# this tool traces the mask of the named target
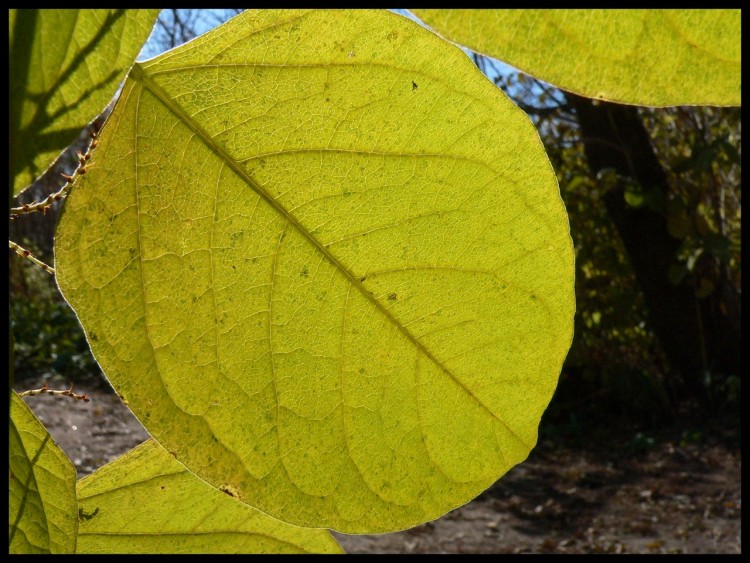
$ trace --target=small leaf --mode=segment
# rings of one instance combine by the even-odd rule
[[[11,391],[9,442],[9,553],[74,553],[78,523],[75,490],[76,470],[72,463],[54,442],[44,427],[17,393]]]
[[[641,207],[645,202],[645,197],[641,185],[637,182],[626,182],[624,189],[624,198],[627,204],[632,207],[637,208]]]
[[[341,549],[328,531],[300,528],[276,520],[232,498],[231,494],[212,487],[188,471],[154,440],[149,440],[79,481],[77,486],[80,518],[77,553],[130,553],[134,554],[165,553],[342,553]]]
[[[563,89],[593,98],[631,104],[654,106],[697,105],[741,105],[740,9],[616,10],[550,10],[432,10],[413,10],[423,21],[447,38],[478,52],[500,59],[533,76]]]
[[[10,135],[12,192],[15,196],[46,171],[59,154],[72,143],[85,127],[103,111],[112,98],[152,29],[158,10],[89,10],[51,9],[39,10],[10,10],[9,27],[10,69]]]
[[[705,248],[698,248],[693,250],[688,256],[686,260],[686,267],[689,272],[693,272],[698,260],[703,253]]]

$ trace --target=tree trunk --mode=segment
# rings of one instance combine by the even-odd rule
[[[680,242],[668,234],[666,215],[646,206],[635,208],[625,202],[622,185],[604,195],[605,206],[624,244],[648,307],[651,325],[673,368],[680,372],[684,385],[682,396],[708,400],[708,395],[704,380],[706,370],[716,374],[740,374],[740,298],[723,275],[716,281],[716,290],[709,297],[699,300],[688,277],[676,287],[668,277],[669,266],[674,261]],[[567,93],[568,99],[576,111],[583,139],[586,157],[593,175],[606,168],[613,168],[618,174],[635,179],[650,197],[665,197],[669,192],[667,176],[656,156],[647,131],[635,107],[602,102],[597,102]]]

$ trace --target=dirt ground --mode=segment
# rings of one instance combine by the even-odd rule
[[[673,426],[656,435],[631,432],[611,435],[606,441],[594,442],[578,435],[575,441],[545,432],[527,461],[516,467],[475,500],[437,520],[403,532],[382,535],[352,536],[334,534],[347,553],[741,553],[741,462],[739,422],[731,418],[718,427],[707,429]],[[74,391],[91,396],[90,403],[45,395],[24,398],[79,470],[79,477],[91,472],[148,438],[147,432],[107,386],[76,387]],[[16,385],[17,391],[41,387],[43,380],[25,380]],[[50,388],[65,389],[64,383],[51,381]]]

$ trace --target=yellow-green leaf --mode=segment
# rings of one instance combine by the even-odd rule
[[[9,19],[10,79],[10,138],[12,191],[16,195],[48,169],[54,160],[109,103],[152,29],[158,10],[81,10],[59,9],[31,10],[10,10]]]
[[[76,468],[54,442],[44,427],[25,403],[15,392],[11,392],[9,440],[9,553],[74,553],[76,544],[77,520],[77,508],[75,492]]]
[[[503,60],[521,70],[558,87],[588,97],[631,104],[654,106],[689,105],[741,105],[740,9],[614,10],[420,10],[413,10],[421,19],[445,37],[478,52]]]
[[[341,549],[328,531],[300,528],[276,520],[230,497],[232,490],[222,492],[204,482],[188,471],[154,440],[149,440],[79,481],[77,486],[80,518],[77,553],[257,553],[342,553]]]
[[[152,435],[185,465],[214,486],[231,486],[243,501],[287,522],[354,533],[394,531],[433,519],[475,497],[530,452],[573,334],[573,254],[567,218],[551,166],[531,121],[478,71],[464,53],[408,19],[383,11],[250,11],[178,49],[134,68],[92,158],[89,172],[71,191],[56,234],[56,263],[59,286],[80,317],[93,351],[110,380]]]

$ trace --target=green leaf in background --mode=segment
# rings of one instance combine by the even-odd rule
[[[529,74],[561,88],[587,97],[631,104],[654,106],[695,105],[741,105],[740,9],[618,10],[434,10],[420,9],[412,11],[444,37],[478,52],[500,59]]]
[[[10,83],[10,138],[12,191],[15,196],[47,170],[60,153],[71,144],[86,126],[103,111],[114,95],[150,33],[159,10],[27,10],[9,10]]]
[[[76,544],[76,534],[78,526],[75,490],[76,469],[60,448],[56,445],[45,428],[15,391],[11,393],[9,440],[9,553],[74,553]]]
[[[80,518],[77,553],[216,553],[342,553],[341,549],[328,531],[300,528],[276,520],[244,504],[207,484],[188,471],[155,441],[149,440],[79,481],[77,486]]]
[[[406,18],[384,11],[248,11],[211,32],[156,59],[135,66],[92,157],[88,173],[72,189],[55,235],[58,284],[81,320],[94,353],[110,381],[153,436],[191,470],[216,487],[230,488],[245,502],[292,524],[358,533],[393,531],[433,519],[472,499],[527,455],[536,442],[538,422],[552,395],[572,337],[574,307],[572,246],[567,218],[553,171],[531,121],[479,72],[463,52]]]

